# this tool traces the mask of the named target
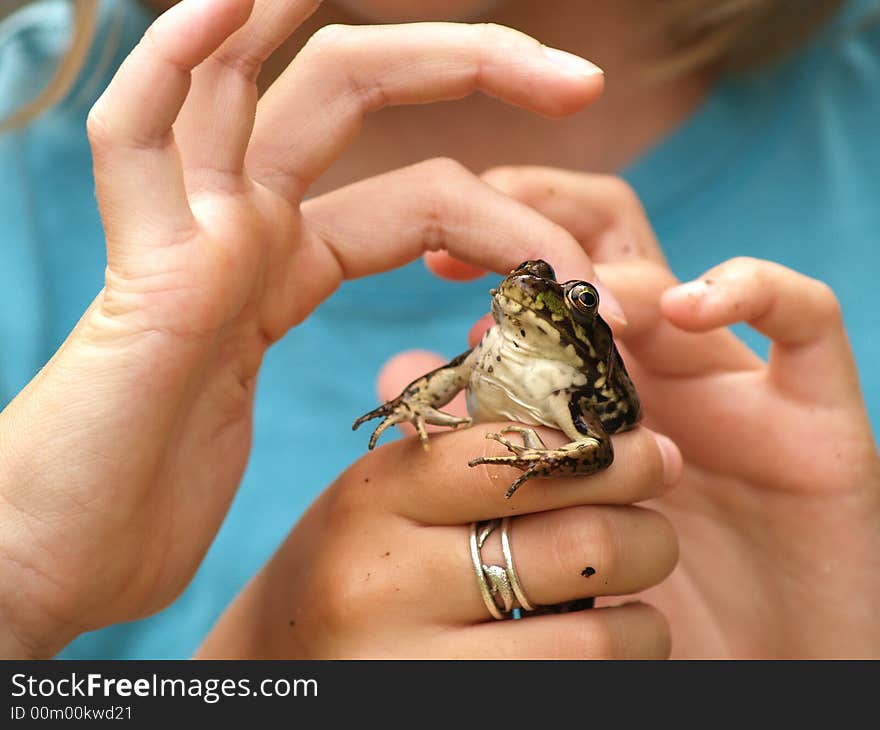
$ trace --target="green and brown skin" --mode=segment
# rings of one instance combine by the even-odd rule
[[[474,458],[468,465],[491,464],[513,466],[523,471],[506,492],[508,499],[528,478],[537,477],[589,475],[608,467],[614,458],[610,435],[633,428],[640,419],[640,401],[614,342],[610,328],[598,313],[599,295],[591,284],[581,281],[557,282],[552,268],[543,260],[529,260],[512,271],[493,292],[492,312],[495,322],[476,347],[410,383],[399,396],[356,420],[353,429],[374,418],[384,417],[368,442],[372,450],[382,432],[392,425],[409,421],[416,427],[423,444],[428,449],[427,424],[457,427],[479,422],[511,420],[525,425],[508,427],[486,436],[502,443],[512,455]],[[545,425],[563,431],[571,442],[554,449],[547,448],[531,426]],[[464,388],[471,418],[460,418],[439,410]],[[523,444],[511,443],[503,434],[520,433]]]

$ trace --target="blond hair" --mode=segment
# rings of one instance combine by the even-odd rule
[[[692,71],[709,68],[720,74],[747,72],[783,58],[804,44],[844,4],[841,0],[665,0],[664,31],[677,51],[661,70],[662,76],[673,76]]]
[[[98,11],[98,0],[73,0],[74,24],[68,49],[65,56],[47,85],[37,96],[20,107],[4,120],[0,121],[0,131],[18,127],[23,125],[62,100],[72,87],[80,73],[93,43],[96,31]]]
[[[783,57],[803,44],[842,4],[843,0],[665,0],[662,32],[668,36],[677,52],[655,74],[661,78],[670,78],[704,69],[711,69],[718,73],[734,73],[753,69]],[[0,123],[0,131],[23,125],[61,100],[71,88],[83,66],[96,32],[98,0],[72,0],[75,10],[75,21],[69,49],[48,86],[36,97]]]

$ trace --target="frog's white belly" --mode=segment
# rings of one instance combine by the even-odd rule
[[[510,420],[532,425],[542,425],[559,428],[554,412],[553,396],[563,390],[586,384],[586,375],[572,363],[544,357],[528,346],[526,342],[517,338],[518,347],[496,325],[486,334],[479,349],[472,354],[478,359],[472,370],[467,387],[467,402],[469,413],[476,422]]]

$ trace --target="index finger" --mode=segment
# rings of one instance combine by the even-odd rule
[[[726,261],[695,280],[665,292],[660,305],[672,322],[688,331],[703,332],[744,321],[770,339],[769,376],[780,390],[810,403],[839,404],[850,401],[861,407],[859,377],[846,332],[839,302],[833,292],[826,284],[773,262],[743,256]]]
[[[259,104],[247,166],[253,178],[289,200],[299,198],[325,169],[338,157],[357,132],[366,115],[387,106],[421,104],[462,98],[478,90],[514,105],[551,116],[572,114],[599,96],[603,87],[602,70],[584,59],[542,45],[536,40],[515,30],[491,24],[419,23],[383,26],[326,26],[313,36],[284,73],[263,96]]]
[[[549,259],[561,278],[591,277],[594,273],[590,259],[565,230],[527,207],[493,189],[460,164],[448,159],[434,159],[357,182],[305,202],[301,209],[310,229],[318,233],[322,242],[333,251],[334,261],[340,265],[344,278],[356,278],[408,263],[428,249],[448,249],[457,257],[494,271],[506,273],[525,260],[544,257]]]
[[[89,114],[88,131],[94,157],[97,193],[109,241],[126,238],[134,232],[145,230],[153,236],[157,226],[177,233],[192,224],[178,151],[173,139],[172,127],[189,92],[192,70],[213,52],[224,40],[247,20],[253,3],[240,0],[187,0],[161,15],[149,28],[143,38],[123,63]]]
[[[354,468],[362,472],[365,490],[370,490],[370,482],[384,485],[374,496],[384,507],[415,521],[433,525],[456,525],[503,516],[538,512],[585,504],[622,505],[657,497],[665,493],[681,477],[682,456],[672,441],[642,426],[614,437],[615,460],[609,468],[589,476],[532,479],[510,499],[505,499],[506,489],[521,472],[515,468],[486,465],[472,468],[467,466],[468,459],[485,454],[501,454],[503,447],[485,438],[486,433],[497,431],[500,424],[480,424],[462,431],[431,434],[431,451],[423,450],[417,438],[406,438],[383,446],[360,461]],[[560,431],[538,429],[549,447],[563,443],[566,439]]]

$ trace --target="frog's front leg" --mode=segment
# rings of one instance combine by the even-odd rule
[[[611,440],[597,417],[589,413],[578,418],[576,423],[578,439],[553,449],[547,448],[537,433],[531,428],[516,426],[507,426],[499,433],[488,433],[486,437],[500,442],[511,451],[514,455],[483,457],[471,460],[469,466],[484,464],[506,465],[521,469],[524,473],[513,482],[504,496],[509,498],[528,480],[534,477],[567,476],[586,476],[607,468],[613,462],[613,449]],[[522,445],[512,443],[501,435],[512,432],[520,434],[524,440]]]
[[[356,420],[351,428],[355,430],[366,421],[380,417],[384,419],[374,431],[369,442],[369,449],[373,449],[380,435],[390,426],[405,422],[411,422],[415,427],[426,451],[429,447],[426,424],[454,427],[469,426],[472,422],[472,418],[461,418],[439,410],[466,386],[473,365],[469,357],[472,351],[468,350],[445,365],[430,372],[411,382],[398,397],[367,413]]]

